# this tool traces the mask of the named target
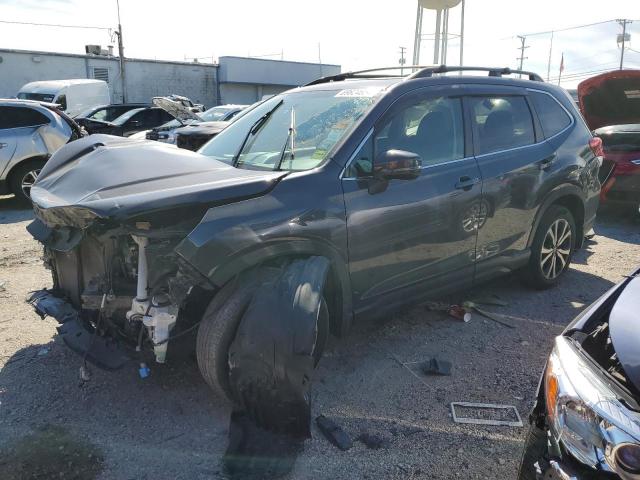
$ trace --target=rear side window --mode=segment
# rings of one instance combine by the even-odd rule
[[[535,135],[531,112],[525,98],[521,96],[486,96],[470,97],[475,136],[477,142],[479,153],[483,154],[529,145],[535,143]]]
[[[8,106],[0,107],[0,129],[5,129],[38,126],[50,123],[48,117],[37,111],[29,108]]]
[[[530,94],[542,128],[545,138],[549,138],[563,130],[571,124],[571,118],[556,100],[550,95],[538,92],[531,92]]]

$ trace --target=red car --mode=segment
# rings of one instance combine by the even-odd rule
[[[619,70],[592,77],[580,83],[577,90],[580,109],[589,127],[595,135],[603,139],[604,159],[600,172],[600,179],[602,183],[601,202],[620,205],[622,207],[630,206],[637,210],[640,203],[640,70]]]

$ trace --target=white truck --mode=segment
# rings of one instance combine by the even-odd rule
[[[17,95],[17,99],[33,100],[43,102],[59,104],[64,111],[68,115],[72,117],[92,107],[103,105],[109,105],[111,102],[108,84],[104,81],[92,79],[70,79],[66,80],[58,80],[36,81],[25,84],[19,91]]]

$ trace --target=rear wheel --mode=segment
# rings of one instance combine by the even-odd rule
[[[531,255],[528,267],[522,272],[526,282],[535,288],[544,289],[554,286],[569,267],[574,252],[576,241],[576,228],[573,216],[567,208],[559,205],[552,205],[545,213],[540,222],[531,246]]]
[[[17,166],[11,174],[10,181],[10,187],[12,192],[19,201],[26,202],[30,202],[30,196],[31,188],[37,179],[40,172],[46,162],[45,160],[31,160]]]

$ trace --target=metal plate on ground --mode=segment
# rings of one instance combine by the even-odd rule
[[[522,427],[523,425],[521,418],[515,406],[507,405],[479,403],[463,402],[451,402],[451,408],[452,418],[455,423],[461,423],[483,425]],[[499,418],[476,418],[460,415],[465,409],[469,409],[473,410],[486,412],[488,417],[492,415]],[[508,415],[512,419],[505,419]]]

